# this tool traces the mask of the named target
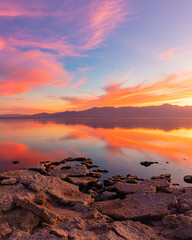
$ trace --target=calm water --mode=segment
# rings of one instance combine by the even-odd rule
[[[65,122],[61,120],[51,121],[19,120],[0,120],[0,171],[3,172],[11,169],[26,168],[42,161],[58,161],[68,157],[72,157],[83,156],[92,158],[95,164],[100,165],[100,168],[109,170],[105,177],[117,174],[121,174],[125,175],[129,173],[146,178],[164,173],[172,173],[172,182],[179,183],[183,186],[190,186],[184,182],[182,177],[188,174],[192,174],[192,119],[184,120],[149,120],[145,119],[141,120],[126,120],[128,119],[114,120],[109,119],[103,120],[97,120],[91,119],[89,120],[78,120]],[[140,165],[140,161],[157,161],[160,163],[145,167]],[[19,160],[19,164],[15,165],[11,163],[15,160]]]

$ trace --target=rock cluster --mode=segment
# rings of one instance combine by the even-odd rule
[[[0,239],[17,240],[55,240],[59,239],[68,240],[137,240],[192,239],[192,188],[172,189],[170,184],[171,180],[171,175],[165,175],[155,176],[147,180],[138,178],[129,174],[125,177],[121,175],[114,176],[108,179],[104,179],[103,183],[99,181],[100,172],[108,172],[103,170],[88,172],[90,168],[95,167],[91,159],[83,158],[69,158],[55,163],[43,162],[34,166],[30,169],[11,171],[0,174]],[[68,161],[75,161],[81,163],[74,167],[61,167],[61,169],[53,168]]]

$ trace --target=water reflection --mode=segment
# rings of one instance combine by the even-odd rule
[[[84,156],[91,157],[95,163],[109,170],[109,172],[106,177],[111,175],[120,173],[125,175],[129,173],[135,174],[141,177],[149,177],[163,173],[172,173],[173,177],[173,181],[185,185],[183,181],[183,175],[191,174],[192,164],[192,121],[188,119],[172,120],[174,119],[164,120],[145,119],[141,120],[128,120],[124,119],[120,120],[97,120],[93,119],[85,120],[78,120],[68,121],[54,120],[49,121],[41,120],[18,120],[0,121],[0,128],[1,132],[0,141],[0,157],[1,171],[17,168],[29,167],[33,164],[38,162],[47,160],[52,161],[57,161],[69,156],[75,157],[78,156]],[[147,168],[140,165],[140,161],[158,161],[159,165],[152,165]],[[11,163],[15,160],[21,161],[17,166]]]

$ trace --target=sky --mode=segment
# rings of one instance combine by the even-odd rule
[[[111,106],[115,107],[128,106],[144,106],[170,104],[183,106],[192,104],[192,18],[191,14],[192,4],[191,0],[92,0],[32,0],[7,0],[0,2],[0,114],[18,113],[23,114],[32,114],[42,112],[60,112],[68,110],[82,110],[97,107]]]

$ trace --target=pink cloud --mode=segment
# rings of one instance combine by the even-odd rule
[[[173,57],[173,56],[175,52],[175,48],[171,48],[163,52],[156,57],[160,58],[166,58]]]
[[[63,86],[65,86],[69,84],[71,80],[71,77],[69,73],[63,69],[62,64],[59,63],[51,56],[39,51],[34,51],[20,52],[14,49],[14,50],[6,52],[0,56],[0,61],[4,62],[0,67],[1,74],[0,89],[0,97],[5,96],[9,96],[13,95],[27,92],[32,90],[37,87],[47,84],[57,85],[57,81],[61,81]]]
[[[97,47],[100,43],[104,41],[114,28],[116,28],[121,22],[125,21],[125,16],[133,13],[124,10],[125,5],[125,1],[119,0],[95,0],[97,1],[92,1],[89,7],[88,8],[88,24],[81,29],[81,32],[85,34],[84,38],[85,44],[82,48],[83,49],[92,49]]]

